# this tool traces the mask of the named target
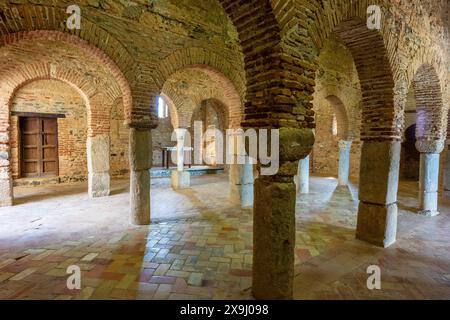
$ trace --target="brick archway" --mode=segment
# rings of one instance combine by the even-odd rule
[[[93,198],[109,194],[109,133],[110,129],[109,114],[111,105],[120,97],[109,94],[107,89],[100,87],[100,93],[94,83],[86,79],[84,75],[76,70],[61,68],[57,65],[45,62],[40,62],[35,64],[21,65],[14,69],[9,69],[0,75],[3,80],[2,84],[3,92],[0,105],[3,105],[0,126],[0,133],[2,137],[0,149],[8,155],[0,167],[0,172],[2,176],[0,183],[2,191],[1,198],[9,198],[8,201],[0,201],[4,204],[11,205],[13,197],[11,170],[9,129],[10,125],[10,111],[13,100],[17,92],[26,85],[39,80],[57,80],[67,84],[74,89],[82,98],[86,106],[87,120],[87,139],[89,178],[89,193]],[[98,149],[103,149],[100,157]],[[95,188],[104,188],[104,190],[95,190]],[[99,178],[103,183],[97,182]],[[104,162],[99,165],[100,161]]]
[[[120,69],[112,59],[108,55],[98,48],[93,46],[86,41],[74,35],[58,31],[46,30],[37,30],[35,31],[26,31],[6,34],[0,37],[0,47],[19,43],[23,41],[46,40],[65,43],[74,46],[78,49],[94,57],[100,61],[104,67],[108,69],[117,82],[118,88],[112,87],[107,89],[109,99],[114,100],[118,95],[122,95],[125,115],[127,120],[131,117],[132,107],[132,99],[130,87],[126,78]],[[116,91],[120,89],[120,94]]]
[[[189,49],[178,50],[163,60],[154,76],[155,81],[162,92],[169,96],[175,102],[175,106],[183,104],[176,104],[177,97],[173,94],[172,90],[165,85],[166,81],[174,74],[183,70],[192,69],[199,70],[204,73],[223,90],[220,94],[226,100],[226,104],[228,108],[230,127],[237,127],[241,125],[243,110],[242,106],[245,93],[245,81],[240,71],[226,61],[226,59],[214,53],[201,48],[187,48]],[[206,98],[213,97],[220,93],[214,92],[208,92],[205,96],[201,94],[194,99],[193,103],[199,103]]]
[[[326,96],[326,99],[332,107],[337,121],[337,130],[339,138],[345,140],[349,139],[352,134],[350,131],[350,127],[349,123],[346,109],[343,103],[338,97],[334,95]]]
[[[448,110],[445,111],[442,96],[442,90],[439,77],[433,66],[428,64],[423,64],[417,71],[413,80],[413,85],[416,101],[416,109],[417,113],[416,118],[416,137],[419,143],[423,143],[427,141],[433,143],[444,144],[445,136],[447,114]],[[442,149],[440,146],[438,149]]]
[[[161,96],[167,104],[169,111],[171,123],[174,129],[175,128],[179,128],[180,124],[179,115],[178,111],[176,107],[176,104],[173,99],[172,100],[170,93],[168,96],[165,92],[161,93]]]
[[[225,128],[239,128],[242,117],[241,101],[237,99],[237,95],[228,95],[218,90],[212,89],[197,93],[189,97],[184,96],[180,97],[174,89],[170,86],[165,86],[162,95],[169,103],[168,104],[170,112],[176,116],[172,121],[173,127],[189,127],[191,122],[192,115],[195,109],[199,107],[202,102],[206,100],[214,100],[222,107],[220,108],[225,120]],[[230,119],[230,114],[233,116]]]

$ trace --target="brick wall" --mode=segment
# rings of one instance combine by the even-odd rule
[[[316,127],[315,131],[316,141],[313,150],[313,171],[318,174],[338,175],[339,153],[338,140],[353,140],[350,158],[350,176],[359,177],[360,147],[361,101],[362,100],[358,76],[351,53],[337,37],[331,37],[327,42],[321,52],[318,63],[319,67],[316,77],[316,89],[313,102],[314,106]],[[333,121],[335,117],[338,130],[333,135]]]
[[[60,81],[54,80],[40,80],[31,83],[19,89],[14,98],[12,104],[12,111],[65,114],[66,118],[62,118],[58,119],[58,129],[59,175],[63,181],[72,180],[81,180],[86,178],[87,170],[86,150],[87,128],[87,119],[85,102],[78,92],[68,85]],[[11,141],[12,171],[14,179],[19,177],[18,165],[19,161],[18,156],[18,134],[17,125],[18,121],[17,117],[11,117]]]
[[[87,112],[84,100],[74,88],[64,82],[56,80],[39,80],[30,83],[19,89],[12,100],[12,111],[21,112],[64,114],[65,118],[58,118],[58,127],[59,177],[61,182],[85,180],[87,176],[86,142],[88,129]],[[129,171],[128,150],[129,129],[124,124],[124,109],[120,99],[113,107],[110,116],[107,112],[102,118],[111,116],[110,125],[110,172],[112,176],[120,176],[125,174]],[[12,160],[11,164],[13,177],[15,179],[19,178],[18,139],[18,117],[11,116],[11,150]]]
[[[129,170],[129,156],[128,152],[129,140],[129,130],[124,123],[125,121],[124,109],[121,99],[115,103],[111,109],[110,128],[110,174],[114,177],[123,176],[127,174]]]
[[[160,167],[162,164],[162,148],[166,147],[175,146],[177,141],[171,141],[172,135],[174,131],[171,121],[170,115],[166,118],[160,118],[159,123],[157,128],[152,130],[153,157],[153,167]]]

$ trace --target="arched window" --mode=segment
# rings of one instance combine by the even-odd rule
[[[158,118],[166,118],[169,116],[169,112],[167,103],[165,101],[162,97],[158,97],[158,102],[157,106],[158,114]]]
[[[333,114],[332,127],[332,134],[333,136],[337,136],[338,132],[338,129],[337,118],[335,114]]]

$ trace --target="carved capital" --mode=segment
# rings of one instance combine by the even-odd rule
[[[339,140],[338,145],[340,150],[349,150],[351,149],[352,141],[344,140]]]
[[[127,120],[125,121],[125,125],[130,128],[134,128],[134,129],[142,131],[146,130],[150,130],[154,129],[158,126],[158,122],[153,119],[130,119],[132,120]]]
[[[444,148],[445,144],[445,140],[441,139],[439,140],[417,140],[416,143],[416,149],[421,153],[431,153],[438,154],[442,152]]]

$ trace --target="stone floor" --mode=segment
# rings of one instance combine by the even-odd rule
[[[250,299],[252,248],[252,216],[250,210],[243,210],[228,201],[228,184],[226,175],[192,177],[192,189],[174,192],[171,188],[169,179],[153,179],[152,184],[152,210],[153,224],[148,227],[133,227],[128,224],[128,197],[126,181],[114,181],[112,194],[109,198],[89,199],[84,184],[15,188],[16,203],[14,207],[0,209],[0,299]],[[400,206],[398,240],[392,247],[383,250],[354,239],[357,205],[357,190],[353,185],[349,188],[336,188],[336,179],[315,176],[311,181],[311,194],[299,195],[297,201],[297,226],[295,298],[300,299],[450,299],[450,201],[440,203],[441,216],[431,218],[415,215],[417,187],[416,183],[401,183],[400,188]],[[82,289],[71,291],[66,288],[67,268],[70,264],[82,268]],[[369,265],[378,265],[381,269],[382,290],[368,290],[366,284],[368,276],[366,270]]]

